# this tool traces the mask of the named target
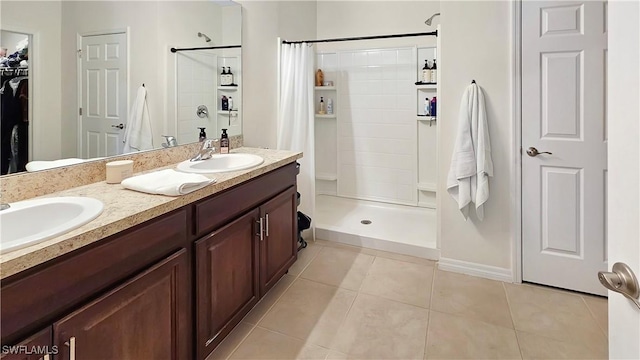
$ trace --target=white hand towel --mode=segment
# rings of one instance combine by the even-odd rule
[[[145,86],[139,86],[136,99],[130,111],[124,139],[123,153],[153,149],[153,138],[149,113],[146,97],[147,92]]]
[[[72,165],[82,163],[88,160],[82,160],[84,159],[75,158],[69,158],[65,159],[56,160],[48,161],[31,161],[26,164],[26,171],[31,172],[50,169],[53,168]]]
[[[447,190],[457,203],[465,219],[468,217],[470,203],[475,203],[477,216],[481,221],[484,217],[484,211],[483,204],[489,199],[489,184],[488,177],[493,176],[493,165],[491,157],[491,150],[484,95],[480,87],[474,83],[467,88],[461,100],[459,116],[458,131],[447,182]]]
[[[203,175],[178,172],[172,169],[168,169],[132,177],[125,179],[121,183],[125,188],[137,191],[142,192],[172,196],[184,195],[202,188],[214,182],[216,179],[210,179]]]

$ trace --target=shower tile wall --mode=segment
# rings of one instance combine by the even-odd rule
[[[340,96],[338,102],[337,139],[338,143],[337,170],[338,178],[337,189],[338,195],[363,199],[383,201],[417,206],[417,148],[415,90],[415,62],[416,56],[413,48],[393,49],[345,51],[338,53],[338,64],[340,71],[338,82]]]
[[[187,53],[183,52],[177,54],[177,91],[178,95],[177,112],[177,139],[180,144],[190,143],[198,141],[199,127],[207,127],[208,137],[214,138],[218,136],[216,118],[217,100],[216,102],[217,74],[216,70],[217,64],[217,55],[200,52]],[[209,111],[209,117],[199,118],[196,114],[198,105],[206,105]]]

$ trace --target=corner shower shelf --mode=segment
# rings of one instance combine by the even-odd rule
[[[228,110],[218,110],[217,113],[223,115],[228,115],[230,111]],[[239,109],[234,109],[230,112],[235,115],[236,113],[237,115],[238,110]]]
[[[333,181],[337,181],[337,175],[333,174],[325,173],[317,173],[315,177],[317,179],[315,180]]]
[[[435,192],[437,191],[437,187],[436,184],[430,183],[421,182],[417,184],[417,186],[420,191],[424,191]]]
[[[336,87],[334,86],[315,86],[314,90],[328,90],[326,91],[336,90]]]
[[[336,118],[336,115],[334,114],[315,114],[316,119],[317,118],[334,119]]]
[[[424,90],[437,90],[437,84],[424,84],[420,85],[416,85],[417,89]]]
[[[229,91],[237,91],[238,89],[238,87],[236,86],[218,86],[217,88],[218,90]]]
[[[431,116],[418,116],[417,119],[417,121],[429,121],[429,122],[433,121],[437,121],[437,117]]]

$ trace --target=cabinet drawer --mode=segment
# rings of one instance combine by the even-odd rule
[[[134,228],[102,240],[86,249],[81,249],[62,258],[54,260],[26,276],[15,280],[11,278],[2,282],[1,324],[2,344],[10,344],[53,321],[99,292],[136,273],[185,245],[187,240],[187,210],[183,209],[160,218],[149,221]]]
[[[292,163],[283,167],[263,175],[251,181],[228,190],[220,194],[216,194],[212,198],[204,200],[195,205],[196,233],[198,237],[218,228],[225,223],[238,216],[250,209],[255,207],[293,185],[295,185],[296,177],[298,170],[295,163]]]

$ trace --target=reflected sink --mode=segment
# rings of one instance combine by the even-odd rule
[[[197,161],[193,161],[187,160],[182,162],[177,165],[177,169],[184,172],[206,174],[241,170],[250,168],[262,164],[265,160],[261,157],[253,154],[239,153],[235,153],[231,154],[214,154],[210,159]]]
[[[87,223],[99,216],[103,209],[103,203],[96,199],[84,197],[54,197],[48,198],[22,201],[9,204],[10,208],[0,211],[0,253],[5,253],[23,248],[66,233]]]

